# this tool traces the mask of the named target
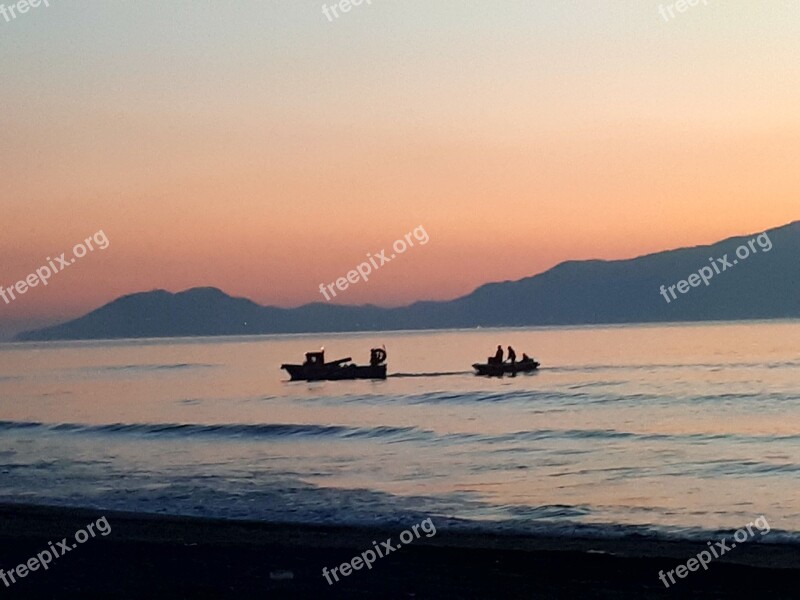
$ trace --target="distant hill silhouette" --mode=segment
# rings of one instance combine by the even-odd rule
[[[215,288],[195,288],[175,294],[162,290],[127,295],[81,317],[63,324],[17,334],[18,341],[291,333],[501,326],[552,325],[793,318],[800,317],[800,221],[767,231],[772,247],[767,253],[756,244],[758,252],[713,276],[708,287],[701,284],[667,303],[659,292],[660,285],[671,286],[726,254],[732,264],[737,247],[759,234],[730,238],[712,245],[672,250],[625,260],[568,261],[538,275],[511,282],[490,283],[459,299],[439,302],[418,302],[408,306],[390,309],[373,306],[343,306],[315,303],[291,309],[262,306],[243,298],[234,298]]]

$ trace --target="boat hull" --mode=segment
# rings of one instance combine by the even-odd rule
[[[507,374],[514,375],[517,373],[521,373],[535,371],[540,365],[538,361],[531,360],[512,363],[502,363],[498,364],[480,363],[476,363],[472,365],[477,375],[486,376],[501,376]]]
[[[351,365],[307,365],[285,364],[280,367],[288,372],[292,381],[350,380],[361,379],[386,379],[387,369],[386,364],[365,366]]]

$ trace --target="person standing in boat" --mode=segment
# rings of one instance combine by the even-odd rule
[[[503,362],[503,355],[504,353],[501,345],[497,345],[497,350],[495,356],[495,360],[498,364]]]
[[[516,360],[516,354],[512,347],[509,344],[508,349],[508,358],[511,364],[514,365]]]

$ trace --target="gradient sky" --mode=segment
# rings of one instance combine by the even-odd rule
[[[373,0],[329,23],[316,0],[215,2],[49,2],[7,23],[0,17],[0,284],[7,287],[101,228],[112,242],[8,305],[0,301],[0,324],[5,330],[76,316],[126,293],[164,287],[172,291],[209,284],[265,304],[289,306],[320,300],[319,283],[330,282],[420,224],[431,238],[339,296],[342,302],[388,305],[460,296],[484,282],[531,276],[567,259],[627,257],[759,231],[796,220],[800,185],[800,23],[797,0],[731,1],[700,4],[666,23],[650,0],[489,1]]]

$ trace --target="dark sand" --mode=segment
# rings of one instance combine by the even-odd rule
[[[724,598],[737,597],[800,598],[800,547],[760,543],[743,545],[711,563],[707,572],[692,572],[667,590],[657,576],[659,569],[673,569],[707,547],[705,543],[669,542],[650,539],[622,540],[562,539],[530,536],[455,534],[439,530],[433,538],[422,537],[374,563],[372,570],[360,569],[330,586],[321,575],[322,566],[335,567],[390,537],[396,543],[401,529],[386,530],[237,522],[0,504],[0,567],[8,571],[66,536],[71,546],[76,531],[105,515],[112,528],[108,537],[95,537],[54,561],[46,572],[40,568],[7,588],[0,580],[0,598],[372,598]],[[278,571],[291,572],[292,579],[273,579]]]

